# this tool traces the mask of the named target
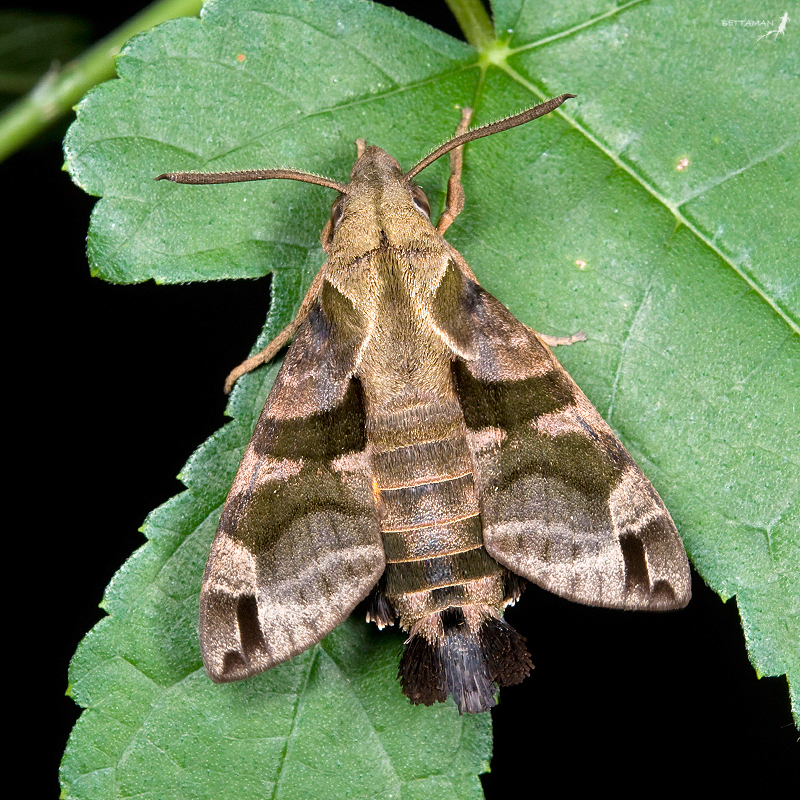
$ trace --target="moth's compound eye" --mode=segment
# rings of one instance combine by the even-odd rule
[[[427,197],[422,189],[417,186],[413,186],[411,190],[412,199],[418,211],[430,220],[430,205]]]
[[[330,252],[333,245],[334,235],[343,220],[344,214],[344,207],[345,195],[340,195],[333,203],[329,219],[323,230],[321,237],[321,243],[325,252]]]
[[[331,235],[336,231],[342,220],[343,216],[343,208],[344,196],[340,195],[333,203],[330,216],[330,223]]]

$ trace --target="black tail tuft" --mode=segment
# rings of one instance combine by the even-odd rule
[[[398,675],[404,693],[413,704],[431,705],[435,702],[444,702],[447,696],[445,673],[438,645],[430,644],[423,635],[412,635],[407,642],[400,662]]]
[[[481,626],[478,634],[492,680],[501,686],[514,685],[526,678],[533,667],[533,663],[525,645],[526,639],[502,619],[490,617]]]
[[[478,713],[494,707],[495,686],[516,684],[526,677],[533,665],[525,646],[525,639],[502,620],[483,609],[452,607],[430,616],[414,626],[400,663],[399,676],[404,692],[412,703],[430,705],[435,702],[443,702],[448,695],[452,695],[461,713]]]

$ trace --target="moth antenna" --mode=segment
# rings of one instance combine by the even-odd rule
[[[410,180],[434,161],[451,150],[468,142],[516,127],[550,113],[568,99],[577,97],[573,94],[563,94],[557,97],[509,117],[477,127],[455,136],[445,142],[434,150],[404,175],[405,179]]]
[[[343,194],[347,193],[347,186],[326,177],[310,173],[288,169],[259,169],[206,173],[193,171],[164,173],[156,177],[155,180],[168,180],[175,183],[196,185],[221,184],[273,179],[287,179],[310,183],[333,189]]]

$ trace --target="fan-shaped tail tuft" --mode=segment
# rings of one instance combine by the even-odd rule
[[[400,664],[399,675],[404,693],[413,703],[428,705],[445,700],[448,695],[452,695],[461,713],[478,713],[494,707],[495,685],[513,685],[523,680],[533,666],[522,636],[500,618],[485,610],[472,607],[452,607],[431,615],[413,627]]]

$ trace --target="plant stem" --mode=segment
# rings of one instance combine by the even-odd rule
[[[492,22],[480,0],[445,0],[448,6],[469,43],[477,50],[481,52],[494,43],[496,39]]]
[[[62,68],[49,70],[28,94],[8,108],[0,117],[0,162],[19,149],[57,119],[68,112],[92,86],[114,77],[116,57],[127,40],[134,35],[169,19],[182,16],[197,16],[202,5],[201,0],[158,0],[95,44],[79,57]]]

